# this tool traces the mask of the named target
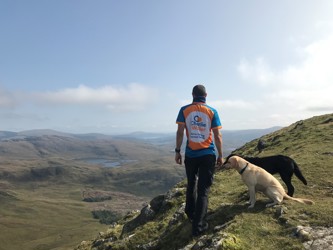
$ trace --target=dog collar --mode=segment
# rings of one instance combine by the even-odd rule
[[[242,175],[243,173],[246,169],[248,167],[248,163],[246,163],[246,166],[238,172],[240,173],[238,174]]]

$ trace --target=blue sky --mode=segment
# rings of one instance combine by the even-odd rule
[[[333,112],[333,14],[333,1],[288,0],[274,1],[261,0],[241,1],[213,0],[208,1],[190,0],[99,0],[95,1],[79,0],[0,0],[0,130],[19,131],[34,129],[53,129],[65,132],[78,133],[93,132],[115,134],[138,131],[155,132],[176,132],[175,121],[180,107],[192,101],[191,92],[194,84],[205,84],[208,94],[206,103],[218,109],[224,130],[265,128],[276,126],[287,126],[296,121]]]

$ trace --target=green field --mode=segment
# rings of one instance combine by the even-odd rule
[[[51,185],[43,186],[42,184],[32,190],[26,187],[18,188],[8,193],[4,193],[0,194],[0,233],[0,250],[21,249],[72,249],[75,244],[81,242],[82,236],[89,238],[96,236],[96,232],[105,230],[106,226],[93,219],[87,205],[81,200],[81,191],[79,186],[69,186]]]
[[[0,146],[0,250],[30,250],[72,249],[83,240],[95,238],[99,232],[107,230],[108,226],[100,223],[101,218],[94,218],[92,211],[103,211],[94,215],[109,213],[124,216],[127,212],[141,208],[152,197],[167,190],[184,177],[183,169],[171,167],[173,160],[169,155],[162,155],[165,151],[149,145],[119,141],[85,142],[65,138],[69,142],[66,147],[62,144],[65,139],[48,137],[39,139],[15,141],[7,141]],[[92,157],[105,158],[116,161],[124,159],[136,159],[116,168],[108,168],[95,164],[88,164],[84,159]],[[88,193],[98,196],[93,199],[100,202],[84,202],[83,196]],[[106,200],[100,199],[102,193],[112,198]],[[74,148],[72,154],[68,152],[69,148]],[[22,150],[21,154],[15,153],[16,150]]]

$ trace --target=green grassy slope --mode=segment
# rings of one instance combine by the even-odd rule
[[[7,188],[2,188],[0,192],[0,250],[7,250],[34,249],[71,249],[81,241],[83,236],[89,238],[95,237],[99,231],[103,231],[107,229],[107,225],[99,223],[99,220],[93,218],[92,211],[97,210],[104,210],[113,211],[123,215],[128,211],[140,208],[147,198],[139,197],[125,193],[110,191],[106,191],[113,199],[100,202],[83,202],[83,192],[96,192],[104,189],[89,185],[85,186],[79,183],[61,183],[46,181],[44,182],[23,183],[10,188],[5,182],[0,182],[0,186],[6,184]]]
[[[97,231],[105,229],[105,225],[103,226],[91,217],[89,210],[86,206],[80,199],[81,196],[79,187],[73,187],[67,186],[63,189],[55,185],[53,186],[48,184],[47,188],[39,187],[35,187],[33,192],[27,188],[18,188],[12,193],[13,197],[7,196],[5,197],[0,195],[0,233],[1,250],[18,249],[71,249],[73,244],[72,241],[78,242],[82,234],[88,237],[92,237],[96,235],[91,229]]]
[[[134,218],[137,214],[125,217],[115,226],[110,228],[102,235],[93,240],[82,242],[76,249],[82,250],[93,249],[99,250],[112,249],[159,249],[163,250],[180,249],[246,249],[295,250],[304,248],[300,239],[294,236],[295,229],[298,225],[314,227],[318,226],[333,227],[333,182],[332,178],[333,158],[333,113],[297,122],[285,128],[262,137],[266,143],[266,147],[260,155],[256,148],[259,138],[248,143],[234,152],[243,155],[260,156],[282,154],[292,157],[298,164],[308,182],[307,187],[294,176],[292,181],[295,187],[295,197],[301,197],[311,199],[316,203],[312,205],[306,205],[291,201],[286,201],[281,205],[271,208],[266,208],[267,198],[262,195],[257,194],[257,202],[254,209],[248,209],[247,199],[247,190],[238,173],[233,170],[227,171],[220,171],[215,174],[215,180],[211,190],[208,219],[210,226],[206,235],[200,238],[191,238],[191,226],[184,214],[183,209],[186,183],[182,181],[169,192],[175,194],[165,201],[165,205],[157,211],[154,217],[131,231],[121,235],[124,226]],[[277,212],[283,210],[282,216]]]

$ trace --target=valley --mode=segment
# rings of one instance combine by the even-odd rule
[[[98,134],[76,135],[47,130],[40,131],[28,131],[19,133],[4,131],[0,132],[0,250],[17,249],[71,249],[85,239],[94,238],[101,231],[105,231],[110,226],[102,223],[109,223],[131,211],[140,209],[153,197],[159,194],[164,193],[185,177],[184,168],[174,163],[174,135],[150,135],[138,133],[134,135],[118,136],[111,136]],[[227,131],[224,140],[224,144],[238,146],[236,141],[249,140],[241,133],[239,138],[234,132],[228,140]],[[257,136],[257,131],[252,136]]]

